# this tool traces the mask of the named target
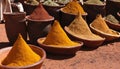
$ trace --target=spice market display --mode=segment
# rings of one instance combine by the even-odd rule
[[[120,67],[120,34],[120,0],[0,0],[0,69],[119,69]]]

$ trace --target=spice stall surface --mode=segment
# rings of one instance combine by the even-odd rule
[[[118,40],[107,43],[106,43],[98,48],[96,49],[85,48],[81,48],[76,54],[77,55],[66,56],[68,55],[63,56],[65,55],[56,55],[47,53],[47,57],[44,62],[42,66],[42,69],[102,69],[100,68],[105,69],[119,69],[120,67],[120,58],[119,60],[120,56],[120,39],[118,39]],[[5,27],[4,27],[5,25],[4,24],[0,24],[0,48],[7,47],[5,46],[10,46],[10,45],[7,38],[5,31]]]

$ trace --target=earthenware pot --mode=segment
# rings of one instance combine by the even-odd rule
[[[23,36],[24,40],[27,40],[27,31],[26,22],[25,18],[26,14],[25,12],[16,12],[12,13],[6,12],[2,15],[4,15],[5,22],[5,26],[6,32],[8,39],[11,43],[15,43],[14,42],[18,36],[19,33]]]

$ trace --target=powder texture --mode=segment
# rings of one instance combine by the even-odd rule
[[[36,0],[27,0],[25,1],[27,4],[34,5],[39,5],[39,2]]]
[[[69,0],[58,0],[58,3],[65,4],[69,3],[71,1]]]
[[[114,16],[110,14],[111,15],[107,15],[105,19],[109,21],[114,24],[119,24],[119,22]]]
[[[37,62],[42,58],[33,51],[32,50],[29,46],[24,40],[21,35],[19,35],[11,50],[10,51],[7,56],[2,62],[3,65],[10,66],[25,66],[33,64]]]
[[[48,0],[43,3],[44,5],[53,6],[58,6],[60,5],[55,2],[51,0]]]
[[[86,14],[84,10],[80,4],[79,4],[77,0],[72,0],[74,1],[70,2],[64,7],[62,9],[63,12],[76,15],[79,13],[83,15],[84,14]]]
[[[71,41],[64,31],[60,25],[58,21],[55,21],[52,27],[45,40],[43,43],[43,44],[57,46],[73,46],[78,45],[78,43]]]
[[[34,10],[32,14],[30,14],[29,18],[33,20],[48,20],[46,19],[50,20],[48,19],[53,19],[53,17],[49,15],[47,11],[43,8],[42,4],[40,3],[38,7]]]
[[[92,26],[96,29],[97,29],[105,33],[111,34],[116,35],[114,34],[118,35],[116,33],[110,30],[110,29],[103,18],[102,17],[101,15],[97,15],[96,19],[92,22]]]
[[[103,2],[99,0],[89,0],[84,3],[88,4],[92,4],[99,5],[103,5]]]
[[[86,22],[82,17],[80,14],[76,16],[76,17],[68,27],[71,32],[72,30],[72,34],[80,38],[89,39],[94,40],[99,39],[103,39],[101,37],[92,33]]]

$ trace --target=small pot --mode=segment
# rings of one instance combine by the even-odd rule
[[[59,16],[61,16],[60,12],[60,8],[64,7],[64,5],[57,6],[53,6],[43,5],[43,6],[46,10],[51,16],[54,16],[55,20],[58,20],[59,21],[61,17]]]
[[[41,37],[45,37],[48,33],[51,27],[51,23],[53,23],[54,17],[52,19],[48,20],[33,20],[28,18],[29,16],[26,17],[28,22],[27,32],[28,30],[29,38],[31,43],[37,45],[37,39]]]
[[[11,43],[15,43],[13,42],[16,41],[17,38],[19,33],[21,33],[22,37],[23,35],[24,40],[27,40],[27,31],[26,22],[25,18],[26,14],[25,12],[18,12],[10,13],[6,12],[2,15],[4,15],[5,22],[5,26],[6,32],[8,39]]]
[[[97,14],[100,14],[104,17],[106,13],[105,8],[105,4],[101,5],[89,4],[84,3],[83,8],[84,6],[84,10],[88,13],[87,17],[86,15],[87,23],[89,23],[89,24],[96,18]]]

